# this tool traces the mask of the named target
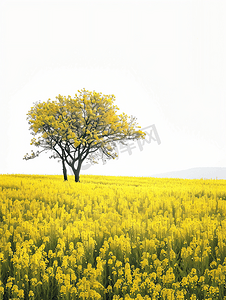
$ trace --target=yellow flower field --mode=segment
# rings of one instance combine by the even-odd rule
[[[62,299],[112,299],[116,300],[145,299],[181,300],[186,299],[226,299],[226,180],[197,180],[163,179],[139,177],[117,177],[81,175],[81,183],[75,183],[73,177],[69,175],[69,182],[64,182],[61,176],[23,175],[0,175],[0,299],[35,299],[39,300]]]

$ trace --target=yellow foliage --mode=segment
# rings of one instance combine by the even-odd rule
[[[65,142],[67,142],[67,147],[70,143],[70,150],[74,151],[77,147],[93,149],[92,148],[98,149],[97,145],[103,148],[108,142],[106,137],[110,136],[111,140],[119,140],[144,138],[145,133],[137,129],[137,123],[129,118],[126,114],[117,115],[118,106],[114,105],[115,95],[103,95],[94,91],[92,92],[84,89],[79,91],[80,95],[75,94],[75,97],[58,95],[55,101],[49,99],[45,102],[40,102],[34,105],[27,114],[27,118],[33,135],[38,137],[38,143],[34,137],[31,141],[31,145],[40,146],[44,147],[44,150],[50,150],[57,151],[55,147],[59,147],[57,154],[65,148]],[[31,155],[31,158],[36,157]]]

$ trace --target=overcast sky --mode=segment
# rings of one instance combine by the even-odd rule
[[[196,167],[226,167],[226,28],[225,23],[226,1],[201,1],[143,0],[66,1],[32,1],[0,1],[0,77],[1,98],[0,103],[0,174],[13,173],[38,174],[62,174],[61,164],[54,160],[49,160],[47,153],[34,160],[26,161],[22,159],[25,154],[35,148],[30,145],[31,136],[26,118],[26,114],[35,101],[45,101],[50,97],[53,101],[58,94],[73,96],[78,90],[83,88],[109,95],[114,93],[119,111],[137,117],[137,123],[150,135],[144,145],[134,143],[130,149],[119,149],[119,159],[96,165],[83,167],[81,174],[139,176],[149,176],[153,174]]]

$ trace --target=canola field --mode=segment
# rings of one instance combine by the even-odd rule
[[[66,183],[61,176],[21,175],[0,175],[0,300],[28,299],[32,300],[71,299],[111,299],[115,300],[144,299],[180,300],[185,299],[226,299],[226,180],[197,180],[163,179],[139,177],[120,177],[81,175],[80,183],[76,183],[71,175]]]

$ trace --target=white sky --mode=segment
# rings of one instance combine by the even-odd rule
[[[226,167],[226,28],[225,23],[226,1],[195,0],[191,1],[182,0],[178,1],[169,0],[127,1],[120,0],[88,1],[40,1],[8,1],[0,1],[0,89],[1,93],[0,106],[0,174],[13,173],[40,174],[62,174],[61,164],[48,159],[48,154],[43,154],[34,160],[25,161],[21,158],[33,148],[30,144],[31,136],[26,118],[26,114],[35,101],[53,99],[59,94],[73,96],[78,90],[83,88],[116,96],[116,103],[122,113],[137,116],[137,121],[142,128],[155,124],[161,143],[153,142],[145,144],[142,152],[137,145],[130,156],[128,152],[119,153],[119,159],[96,165],[81,171],[81,174],[91,174],[137,176],[149,176],[153,174],[196,167]]]

